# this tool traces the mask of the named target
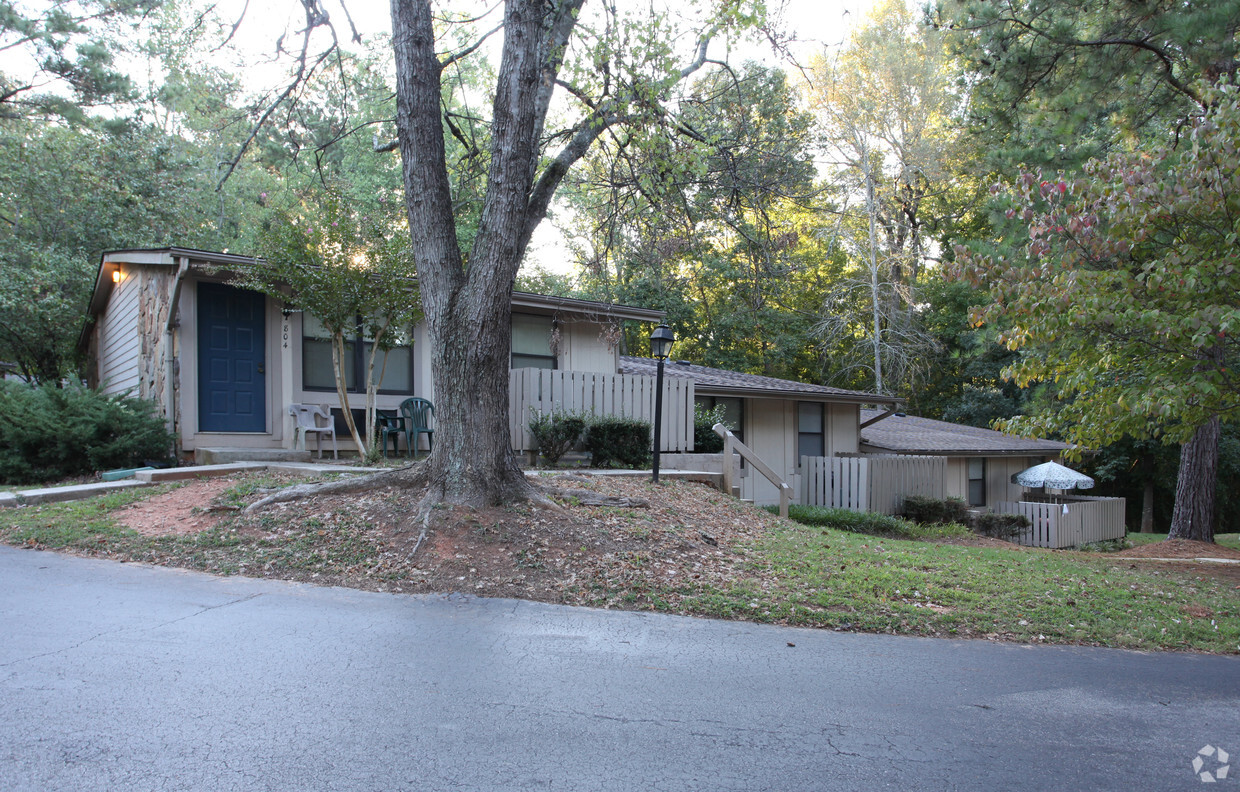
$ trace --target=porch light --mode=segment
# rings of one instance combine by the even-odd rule
[[[113,269],[112,274],[112,282],[116,284],[120,283],[122,279],[122,273],[119,266]]]
[[[665,360],[670,354],[671,348],[675,340],[674,334],[665,323],[661,323],[651,332],[650,341],[652,356],[658,360],[657,368],[654,425],[653,432],[653,451],[652,458],[653,462],[652,477],[653,482],[657,484],[659,480],[659,471],[661,440],[661,424],[664,366]]]
[[[652,356],[662,361],[669,357],[671,348],[675,340],[673,332],[665,323],[661,323],[652,332],[650,338],[650,343]]]

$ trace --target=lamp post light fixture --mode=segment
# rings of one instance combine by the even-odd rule
[[[650,338],[651,353],[658,361],[657,368],[654,425],[653,434],[653,483],[659,483],[659,471],[661,440],[661,428],[664,363],[670,352],[675,339],[673,332],[665,323],[661,323],[652,332]]]

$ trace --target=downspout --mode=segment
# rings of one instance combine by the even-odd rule
[[[177,257],[178,265],[172,287],[165,330],[165,369],[164,400],[169,430],[174,434],[175,451],[179,457],[181,446],[181,439],[177,420],[176,403],[177,396],[176,377],[177,359],[175,345],[176,330],[179,326],[179,301],[183,280],[189,268],[188,257]]]

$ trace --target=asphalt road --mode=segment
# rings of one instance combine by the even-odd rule
[[[389,595],[201,574],[0,547],[0,792],[68,790],[278,790],[347,792],[353,790],[968,790],[1240,790],[1240,658],[1009,645],[840,633],[463,597]],[[1237,756],[1236,774],[1205,788],[1190,764],[1206,744]],[[1217,770],[1217,754],[1202,769]]]

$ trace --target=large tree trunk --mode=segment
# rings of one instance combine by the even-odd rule
[[[1208,422],[1198,428],[1190,440],[1182,446],[1173,513],[1168,539],[1189,539],[1214,543],[1214,513],[1221,424],[1220,418],[1216,415]]]
[[[437,55],[429,0],[392,0],[393,30],[397,77],[397,121],[413,252],[419,276],[435,388],[436,438],[428,469],[432,497],[453,503],[488,505],[529,497],[534,492],[517,466],[512,450],[508,420],[511,289],[525,247],[527,216],[537,154],[538,98],[545,58],[540,58],[544,19],[542,2],[508,2],[505,11],[505,41],[494,101],[488,186],[479,228],[467,267],[458,244],[444,152],[440,86],[441,66]]]

